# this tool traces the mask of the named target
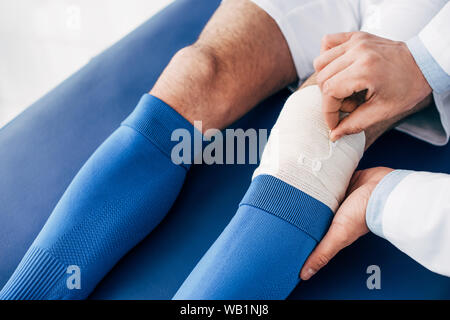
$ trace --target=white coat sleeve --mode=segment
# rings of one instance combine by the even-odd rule
[[[419,67],[435,93],[441,94],[450,90],[450,2],[447,3],[420,32],[417,36],[407,41],[408,46]]]
[[[379,236],[384,238],[425,267],[432,271],[450,277],[450,175],[440,173],[418,172],[403,170],[395,170],[382,179],[373,192],[369,200],[366,212],[366,221],[370,230]]]

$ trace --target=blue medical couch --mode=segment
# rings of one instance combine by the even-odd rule
[[[193,42],[219,3],[219,0],[178,0],[103,53],[93,59],[83,68],[28,108],[15,119],[0,130],[0,287],[3,286],[42,227],[63,192],[87,158],[133,109],[142,94],[149,90],[173,54],[179,49]],[[191,169],[181,193],[166,219],[141,243],[124,257],[99,285],[90,298],[96,299],[170,299],[180,285],[232,217],[249,184],[254,165],[198,165]],[[300,283],[290,296],[291,299],[450,299],[450,279],[430,272],[382,239],[370,234],[344,250],[311,281]],[[398,132],[388,132],[368,150],[359,167],[383,166],[450,173],[450,146],[435,147]],[[283,90],[265,101],[232,126],[244,128],[271,128],[290,91]],[[366,285],[367,269],[371,264],[381,267],[381,290],[369,290]]]

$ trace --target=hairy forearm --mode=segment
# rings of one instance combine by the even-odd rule
[[[174,56],[150,92],[170,105],[190,122],[201,120],[204,131],[210,128],[222,128],[228,125],[246,113],[261,100],[296,80],[296,72],[285,40],[275,21],[256,5],[246,0],[229,0],[223,2],[206,26],[197,41],[192,45],[182,49]]]

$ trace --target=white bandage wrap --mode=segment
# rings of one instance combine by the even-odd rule
[[[335,212],[343,199],[350,179],[357,165],[363,154],[365,145],[365,136],[364,132],[343,137],[334,143],[329,140],[329,129],[325,122],[322,111],[322,100],[320,88],[316,85],[303,88],[291,95],[285,104],[273,128],[263,153],[259,167],[254,171],[253,178],[264,174],[271,175],[300,190],[323,203]]]

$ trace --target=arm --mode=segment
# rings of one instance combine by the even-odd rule
[[[450,12],[450,4],[447,4],[422,31],[419,35],[406,42],[394,41],[362,32],[350,32],[327,35],[323,38],[320,56],[315,59],[314,64],[317,73],[318,82],[322,90],[324,102],[324,113],[328,124],[332,132],[331,137],[333,141],[346,134],[358,132],[384,120],[395,117],[400,114],[410,111],[414,106],[432,93],[444,93],[450,89],[449,60],[448,50],[444,50],[448,42],[447,30]],[[365,98],[362,103],[351,103],[348,99],[354,92],[364,92]],[[350,116],[339,122],[338,118],[338,111],[350,112]]]
[[[427,105],[431,100],[430,96],[411,109],[413,102],[419,100],[431,89],[438,93],[449,89],[450,78],[449,73],[450,67],[448,50],[442,50],[449,44],[447,31],[450,27],[450,2],[444,7],[418,35],[405,44],[361,33],[351,33],[330,35],[324,38],[321,55],[315,60],[315,66],[319,73],[319,82],[322,87],[326,86],[329,93],[323,92],[325,103],[325,110],[333,111],[345,109],[352,113],[333,130],[332,138],[336,139],[346,134],[379,127],[385,122],[397,123],[393,118],[402,119],[401,112],[405,116],[421,109],[420,105]],[[386,198],[390,193],[376,191],[371,195],[380,180],[392,170],[387,168],[375,168],[355,173],[347,193],[347,197],[339,209],[328,232],[304,265],[301,272],[302,279],[307,280],[325,265],[341,250],[369,231],[365,219],[365,212],[369,199],[379,199],[382,193]],[[448,267],[448,258],[439,249],[447,250],[445,239],[440,239],[438,248],[433,248],[428,240],[422,243],[438,254],[436,258],[423,258],[425,254],[416,252],[396,236],[390,235],[394,245],[406,245],[404,251],[432,270],[439,270],[433,264],[436,259],[443,268]],[[371,230],[380,235],[382,222],[390,220],[374,218],[387,216],[379,206],[371,206],[368,210],[368,224]],[[345,98],[352,92],[370,88],[369,101],[359,107],[358,104],[334,98]],[[446,201],[441,191],[433,196],[433,217],[445,218]],[[390,230],[397,230],[399,237],[406,239],[415,235],[396,229],[404,225],[408,226],[409,210],[402,210],[388,216],[401,216],[405,220],[403,225],[392,224]],[[405,186],[403,197],[413,200],[411,205],[426,199],[422,194],[415,199]],[[335,115],[325,112],[330,127],[336,127]],[[439,232],[433,235],[426,230],[420,230],[421,234],[432,238],[440,235]],[[395,99],[406,96],[402,93],[405,88],[409,88],[407,98],[400,103]],[[392,182],[398,175],[396,170],[388,179]],[[422,214],[417,220],[419,224],[428,217]],[[389,59],[396,63],[390,67]],[[446,272],[436,271],[448,275],[448,268]],[[411,208],[414,212],[418,213],[417,209]],[[413,86],[420,89],[412,90]],[[409,204],[404,200],[403,205]],[[388,186],[389,182],[382,185]],[[430,190],[435,190],[432,185]],[[384,90],[383,85],[388,89]]]
[[[334,141],[345,135],[359,132],[373,125],[409,112],[419,103],[430,96],[432,90],[413,58],[408,48],[404,42],[394,41],[362,32],[350,32],[325,36],[323,40],[321,55],[314,60],[314,65],[318,73],[317,78],[322,91],[324,103],[324,114],[328,125],[332,130],[330,138]],[[362,93],[364,97],[362,103],[355,103],[348,100],[355,93]],[[338,117],[340,111],[350,112],[349,116],[340,121]]]
[[[450,89],[450,62],[448,32],[450,25],[450,3],[447,3],[419,34],[406,42],[394,41],[362,32],[352,32],[327,35],[323,38],[320,56],[315,60],[314,65],[318,75],[318,80],[323,92],[325,117],[330,128],[333,129],[331,137],[334,141],[343,135],[358,132],[388,118],[394,117],[409,110],[433,91],[434,95],[447,93]],[[366,100],[361,104],[349,103],[346,98],[359,91],[364,91]],[[343,121],[339,122],[337,116],[339,110],[351,112],[350,116]]]
[[[338,210],[330,228],[322,241],[308,259],[301,271],[302,280],[307,280],[323,267],[341,250],[355,241],[369,230],[391,242],[395,246],[415,260],[430,270],[443,275],[450,276],[450,203],[448,193],[450,186],[450,175],[437,173],[419,172],[404,170],[394,170],[389,168],[377,167],[356,172],[351,180],[347,197]]]

